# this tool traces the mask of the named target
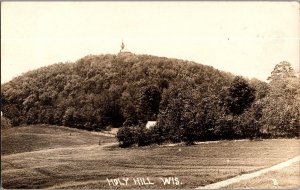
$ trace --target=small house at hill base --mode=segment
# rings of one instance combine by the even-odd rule
[[[148,121],[146,125],[146,129],[149,129],[154,127],[157,123],[157,121]]]

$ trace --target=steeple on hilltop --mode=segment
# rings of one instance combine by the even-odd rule
[[[125,47],[123,40],[122,41],[120,53]]]
[[[121,48],[119,52],[120,53],[131,53],[126,47],[125,49],[125,44],[124,43],[122,39],[122,41]]]

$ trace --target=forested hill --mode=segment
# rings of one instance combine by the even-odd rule
[[[26,73],[1,86],[2,102],[2,110],[4,115],[11,120],[13,125],[25,124],[47,123],[89,129],[100,129],[110,125],[118,127],[122,125],[126,120],[139,117],[141,109],[141,93],[150,88],[153,92],[158,91],[158,106],[161,99],[164,98],[163,94],[167,89],[181,87],[185,87],[185,91],[196,90],[202,96],[208,96],[220,93],[223,88],[229,85],[233,78],[233,75],[217,70],[210,66],[203,65],[193,62],[147,55],[137,55],[129,53],[123,53],[115,55],[108,54],[104,55],[89,55],[80,59],[74,63],[69,62],[65,63],[59,63],[37,69]],[[147,118],[141,120],[150,119],[155,120],[158,112],[158,107],[154,105],[142,105],[154,113]]]

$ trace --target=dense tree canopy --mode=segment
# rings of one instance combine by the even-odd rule
[[[5,100],[1,108],[5,116],[12,120],[12,125],[26,124],[47,123],[87,129],[89,130],[102,129],[108,126],[119,127],[124,123],[138,124],[139,121],[156,120],[159,112],[162,93],[171,87],[176,88],[177,84],[181,83],[189,88],[197,88],[199,93],[208,95],[217,93],[222,86],[229,86],[232,75],[217,70],[211,67],[192,62],[145,55],[123,54],[117,55],[90,55],[78,60],[74,63],[60,63],[38,69],[24,74],[1,86],[2,99]]]
[[[24,124],[36,124],[40,123],[69,126],[89,130],[100,130],[111,127],[122,127],[117,136],[121,146],[125,147],[134,145],[143,146],[153,143],[172,142],[179,142],[183,141],[190,144],[198,140],[207,140],[286,136],[293,137],[298,135],[300,111],[300,90],[299,79],[295,77],[289,63],[284,62],[277,65],[271,75],[269,84],[256,79],[250,80],[217,70],[212,67],[192,62],[175,59],[145,55],[121,54],[115,55],[89,55],[73,63],[59,63],[28,72],[1,86],[1,111],[13,126]],[[157,125],[150,129],[145,129],[145,123],[149,120],[157,120]]]
[[[273,135],[286,137],[287,136],[299,136],[300,126],[300,83],[299,79],[294,75],[294,71],[289,62],[282,62],[276,65],[269,78],[270,82],[269,92],[267,96],[263,99],[263,113],[261,121],[264,129]]]
[[[226,98],[226,103],[228,107],[228,111],[234,115],[239,115],[243,113],[245,109],[246,109],[251,106],[251,105],[255,99],[255,89],[249,85],[247,81],[241,77],[237,76],[238,77],[235,77],[228,90],[228,95]]]

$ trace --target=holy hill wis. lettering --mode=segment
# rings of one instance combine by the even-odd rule
[[[144,177],[138,177],[136,178],[121,178],[109,179],[107,178],[108,185],[111,186],[121,186],[132,185],[141,186],[150,185],[154,185],[154,181],[152,181],[148,178],[150,177],[142,178]],[[158,181],[159,181],[164,185],[179,185],[183,184],[179,181],[179,178],[175,177],[166,177],[164,178],[160,177]]]
[[[129,185],[129,178],[118,178],[114,179],[107,179],[107,183],[108,181],[109,186],[122,186]],[[147,177],[148,178],[143,178],[140,177],[136,178],[132,178],[132,181],[134,185],[141,185],[139,186],[146,185],[153,185],[154,183],[150,181],[151,180]]]

